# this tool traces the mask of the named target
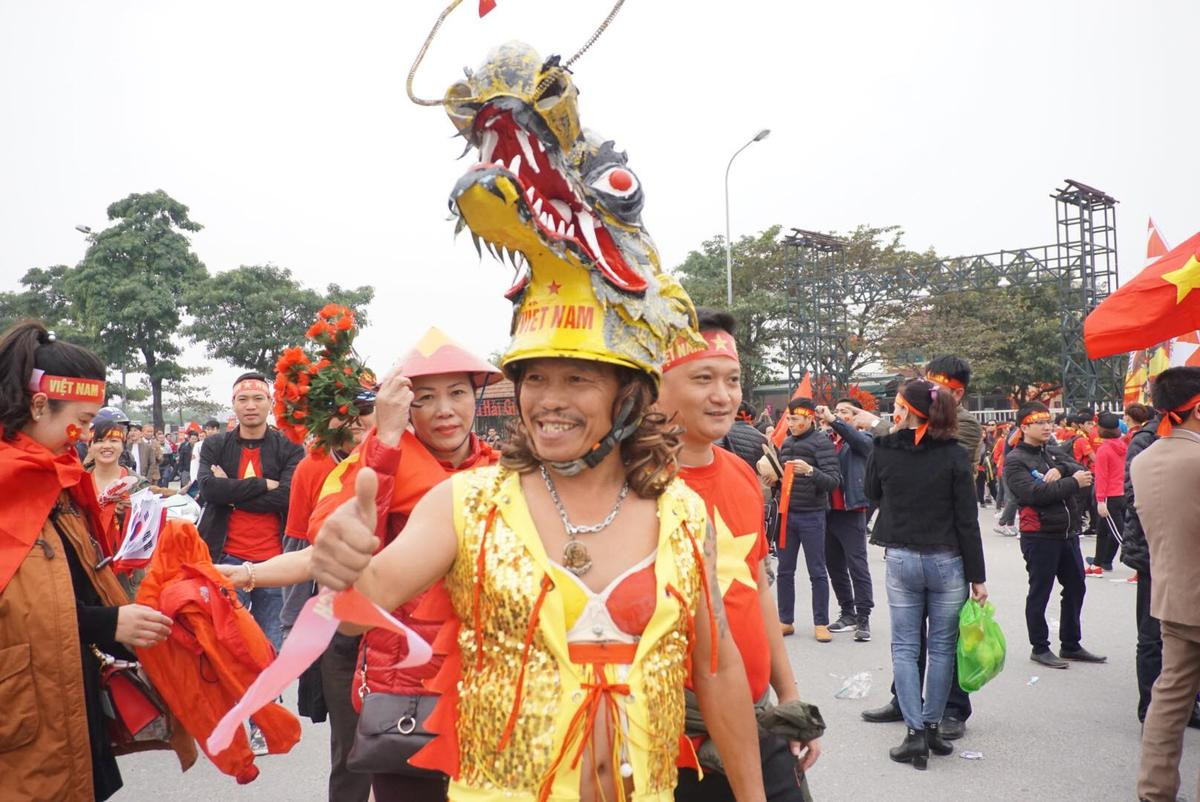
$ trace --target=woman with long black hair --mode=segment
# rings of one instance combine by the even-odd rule
[[[955,439],[957,403],[949,391],[921,378],[905,384],[897,394],[893,433],[877,438],[866,472],[865,492],[880,509],[870,542],[885,547],[886,583],[891,618],[893,671],[897,697],[908,729],[904,743],[889,752],[894,761],[912,763],[916,769],[926,769],[929,752],[946,756],[954,750],[938,731],[953,678],[959,612],[968,595],[980,602],[986,601],[985,570],[971,460]],[[928,661],[923,690],[920,679],[919,661],[921,633],[927,626]]]
[[[95,489],[73,446],[104,403],[105,365],[89,350],[59,341],[38,322],[17,323],[0,338],[0,496],[5,499],[0,516],[0,697],[4,700],[4,715],[0,717],[0,771],[7,799],[105,800],[122,786],[101,706],[100,663],[92,648],[125,659],[134,659],[123,647],[148,647],[169,636],[171,619],[148,607],[129,603],[113,572],[102,562],[106,556]]]

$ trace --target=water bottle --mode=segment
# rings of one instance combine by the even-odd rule
[[[1045,475],[1036,469],[1032,469],[1031,472],[1032,475],[1036,481],[1043,483],[1045,482]]]
[[[861,699],[865,697],[871,688],[872,681],[871,672],[864,671],[855,674],[849,677],[842,686],[835,694],[835,698],[844,699]]]

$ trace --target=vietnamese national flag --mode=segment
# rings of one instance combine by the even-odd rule
[[[1088,358],[1095,359],[1147,347],[1200,328],[1200,233],[1197,233],[1147,266],[1132,280],[1100,303],[1088,316],[1084,324],[1084,337]]]
[[[1143,349],[1130,351],[1124,386],[1124,400],[1126,404],[1135,403],[1148,403],[1149,393],[1149,381],[1166,367],[1163,363],[1168,363],[1175,341],[1169,340]],[[1165,240],[1154,223],[1152,218],[1148,218],[1146,256],[1144,266],[1148,266],[1166,254],[1170,249]]]
[[[781,447],[788,434],[787,417],[786,408],[776,425],[771,437],[771,439],[776,449]],[[800,384],[791,396],[791,401],[800,398],[805,398],[812,399],[812,392],[811,377],[807,370]]]

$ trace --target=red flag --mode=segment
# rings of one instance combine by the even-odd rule
[[[1149,397],[1149,381],[1164,368],[1174,344],[1171,340],[1148,348],[1131,351],[1125,379],[1124,394],[1125,403],[1146,403]],[[1146,257],[1145,266],[1149,265],[1166,254],[1170,249],[1151,218],[1148,218]]]
[[[781,447],[788,434],[787,417],[786,408],[774,429],[771,439],[777,450]],[[804,398],[812,399],[812,387],[810,374],[807,370],[800,384],[792,394],[791,399]]]
[[[1135,278],[1108,297],[1088,315],[1084,325],[1084,339],[1089,358],[1095,359],[1150,346],[1200,328],[1200,233],[1197,233],[1147,266]]]
[[[787,518],[791,492],[794,480],[794,463],[790,462],[785,464],[780,493],[780,523],[778,545],[781,549],[786,547],[786,538]]]
[[[1146,265],[1150,264],[1167,253],[1169,249],[1164,239],[1153,222],[1152,218],[1148,218],[1148,225],[1147,258]]]

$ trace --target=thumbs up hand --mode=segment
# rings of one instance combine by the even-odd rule
[[[326,519],[315,539],[312,560],[312,577],[321,585],[336,590],[343,590],[353,585],[369,564],[379,545],[379,539],[375,536],[377,479],[375,472],[369,468],[363,468],[356,477],[355,498],[348,500]]]

